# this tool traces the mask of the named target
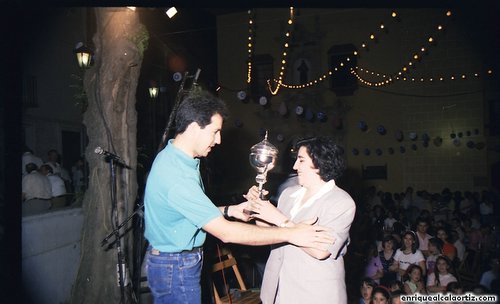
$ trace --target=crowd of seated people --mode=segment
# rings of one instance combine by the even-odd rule
[[[418,191],[414,194],[412,188],[408,187],[404,193],[375,193],[373,186],[363,198],[358,199],[358,208],[357,227],[350,233],[353,239],[352,254],[361,256],[364,263],[358,277],[359,287],[358,300],[350,301],[354,303],[399,303],[400,295],[448,293],[462,294],[466,293],[499,295],[499,276],[500,236],[495,225],[499,219],[499,195],[492,191],[485,191],[481,193],[444,190],[440,193],[429,193],[425,191]]]
[[[54,149],[49,150],[47,154],[47,161],[44,163],[41,158],[33,154],[33,151],[27,147],[25,147],[22,157],[22,215],[26,216],[45,212],[51,210],[65,207],[69,205],[73,196],[77,193],[85,192],[85,179],[83,173],[83,168],[84,164],[83,159],[79,159],[72,169],[71,176],[66,169],[60,164],[61,155]]]

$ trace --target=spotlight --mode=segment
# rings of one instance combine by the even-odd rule
[[[166,9],[166,13],[169,18],[173,18],[177,13],[177,9],[175,7],[171,7]]]

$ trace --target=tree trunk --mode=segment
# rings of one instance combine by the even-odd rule
[[[84,87],[88,97],[88,106],[83,118],[89,141],[85,154],[89,164],[89,186],[83,201],[84,222],[82,231],[81,260],[76,281],[73,287],[71,303],[130,303],[130,285],[125,287],[125,297],[122,296],[117,274],[118,250],[116,245],[106,251],[107,246],[101,247],[101,242],[113,229],[133,212],[137,194],[136,167],[137,160],[136,139],[137,114],[135,109],[137,85],[141,67],[143,50],[147,41],[147,35],[136,13],[125,8],[95,8],[96,20],[96,32],[93,39],[95,47],[95,61],[93,67],[85,72]],[[111,196],[111,175],[110,164],[103,155],[96,155],[93,150],[98,146],[117,155],[132,169],[116,166],[116,209]],[[124,230],[131,225],[131,220],[120,232],[120,246],[126,261],[127,269],[131,269],[132,260],[133,234]],[[114,236],[109,239],[109,244],[117,240]]]

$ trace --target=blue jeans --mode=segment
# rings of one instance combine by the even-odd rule
[[[151,254],[151,250],[148,250],[146,256],[146,268],[149,287],[153,295],[155,304],[201,304],[201,292],[200,279],[203,260],[203,251],[198,252],[176,253],[166,253],[160,252],[158,256]]]

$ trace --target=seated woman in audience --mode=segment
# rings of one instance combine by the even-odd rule
[[[361,297],[359,303],[360,304],[369,304],[372,296],[373,290],[377,285],[377,284],[373,279],[366,277],[364,278],[363,278],[360,285],[360,289]]]
[[[401,248],[397,250],[394,257],[394,261],[390,268],[390,270],[397,272],[399,280],[406,274],[406,271],[411,264],[419,265],[422,271],[422,275],[425,275],[426,273],[425,259],[422,253],[418,248],[418,241],[415,233],[411,231],[408,231],[403,234],[403,239],[402,243]]]
[[[369,242],[367,251],[367,262],[365,268],[365,276],[371,278],[378,284],[380,284],[380,280],[384,274],[384,269],[380,258],[377,251],[377,247],[375,242]]]
[[[380,279],[380,284],[389,287],[389,283],[396,280],[396,272],[390,270],[390,266],[394,263],[395,248],[394,250],[395,244],[395,240],[392,235],[388,235],[383,238],[382,242],[382,246],[383,250],[378,253],[379,258],[381,262],[383,269],[383,275]]]
[[[371,304],[390,304],[391,294],[387,288],[383,286],[378,286],[373,289],[372,296],[370,303]]]
[[[426,290],[425,285],[423,281],[423,272],[422,268],[418,265],[413,264],[408,267],[406,276],[405,274],[406,279],[404,279],[404,290],[407,295],[411,295],[416,293],[423,294],[427,294]]]
[[[457,251],[454,245],[448,241],[448,235],[449,235],[446,228],[442,227],[437,230],[436,236],[443,241],[443,255],[447,256],[450,260],[450,261],[454,261],[455,260]]]
[[[436,261],[434,272],[430,273],[427,279],[427,290],[431,293],[445,293],[447,289],[448,284],[452,282],[457,282],[457,278],[449,271],[453,268],[451,262],[446,256],[439,256]]]
[[[434,267],[437,259],[441,254],[442,256],[442,249],[443,243],[441,239],[437,238],[430,238],[428,246],[429,250],[429,254],[426,259],[426,263],[427,275],[428,275],[434,271]]]

